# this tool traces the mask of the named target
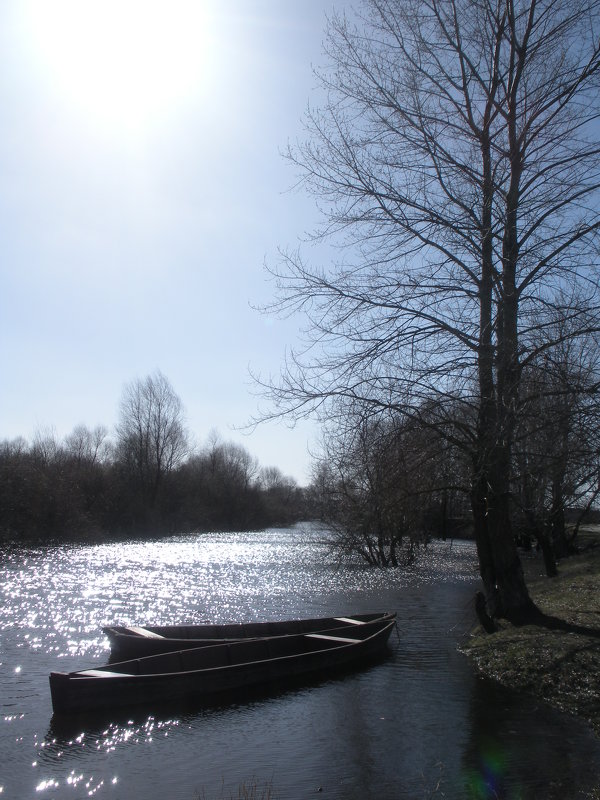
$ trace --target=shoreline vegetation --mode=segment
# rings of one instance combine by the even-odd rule
[[[535,624],[515,626],[503,619],[497,633],[486,634],[479,625],[473,629],[469,638],[461,644],[460,650],[470,658],[479,672],[511,688],[531,694],[559,709],[585,720],[596,735],[600,738],[600,692],[597,685],[600,669],[600,526],[588,526],[579,536],[580,552],[560,562],[558,576],[550,578],[545,576],[542,553],[523,554],[522,562],[528,587],[533,600],[549,621],[558,619],[568,624],[557,627]]]
[[[309,505],[309,492],[275,467],[261,467],[256,459],[240,445],[213,438],[206,447],[189,452],[176,463],[165,465],[140,465],[134,457],[108,441],[105,428],[93,432],[81,426],[61,443],[52,435],[37,438],[31,445],[24,439],[0,441],[0,542],[35,543],[79,542],[96,543],[130,538],[170,536],[177,533],[252,530],[281,525],[291,525],[303,518]]]

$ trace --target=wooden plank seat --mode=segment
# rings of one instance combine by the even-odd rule
[[[149,630],[143,627],[137,626],[126,626],[125,630],[139,636],[146,638],[161,639],[166,638],[159,634]]]
[[[120,677],[128,677],[130,673],[124,673],[112,671],[97,669],[89,669],[78,672],[78,676],[87,677],[101,678]]]
[[[350,638],[332,635],[319,634],[315,633],[313,634],[305,634],[309,638],[327,640],[334,642],[348,643],[353,644],[357,643],[361,641],[360,639]]]

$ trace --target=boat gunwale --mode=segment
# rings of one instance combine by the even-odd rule
[[[110,625],[101,627],[109,639],[126,639],[127,641],[161,643],[163,639],[185,642],[200,641],[236,641],[263,636],[268,637],[283,635],[299,635],[303,633],[316,632],[326,628],[314,627],[309,631],[293,630],[294,626],[315,624],[329,626],[332,630],[375,623],[387,618],[391,620],[396,618],[396,612],[380,611],[360,613],[348,616],[344,615],[325,617],[299,618],[284,620],[275,620],[193,624],[183,625]],[[168,631],[188,630],[208,633],[217,630],[225,629],[240,630],[241,636],[224,635],[189,637],[168,635]],[[244,628],[266,629],[270,626],[281,627],[283,631],[288,624],[292,629],[292,633],[243,634]],[[156,638],[135,631],[146,631],[150,634],[157,634],[162,638]]]

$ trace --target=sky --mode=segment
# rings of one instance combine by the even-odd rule
[[[22,436],[31,441],[37,431],[52,431],[60,440],[78,425],[115,427],[123,386],[160,369],[184,404],[189,431],[200,446],[216,430],[224,441],[239,442],[264,466],[276,466],[303,485],[310,480],[311,453],[318,444],[318,426],[309,420],[292,428],[282,422],[263,424],[253,431],[241,430],[264,406],[250,372],[278,375],[286,349],[297,345],[302,319],[282,320],[260,314],[254,307],[271,301],[274,290],[263,265],[277,261],[277,247],[295,247],[318,220],[313,198],[292,189],[298,176],[280,153],[303,136],[302,117],[308,103],[318,102],[313,68],[323,62],[322,45],[330,0],[40,0],[2,0],[0,8],[0,440]]]

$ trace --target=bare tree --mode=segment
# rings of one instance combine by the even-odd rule
[[[80,464],[87,463],[91,465],[105,461],[110,453],[110,444],[108,440],[108,429],[103,425],[97,425],[92,431],[84,425],[77,425],[69,435],[65,437],[64,445],[66,452]]]
[[[54,427],[43,427],[36,430],[33,437],[31,453],[37,463],[43,466],[46,466],[61,458],[62,454],[56,431]]]
[[[332,549],[342,554],[357,554],[368,563],[380,566],[404,566],[410,563],[433,535],[447,538],[468,527],[463,515],[469,492],[468,462],[463,453],[432,425],[409,419],[404,415],[393,413],[371,415],[358,409],[342,423],[325,427],[321,456],[316,471],[312,489],[317,498],[321,518],[333,528]]]
[[[600,351],[596,336],[581,337],[575,341],[559,335],[566,327],[560,320],[552,337],[556,343],[523,369],[519,417],[516,429],[515,448],[516,476],[518,487],[515,493],[525,533],[535,538],[544,551],[548,574],[556,574],[556,559],[566,556],[573,548],[566,528],[566,510],[588,509],[599,494],[598,471],[600,448],[600,406],[598,390],[600,383]]]
[[[448,406],[464,405],[463,419],[475,419],[473,431],[460,436],[472,458],[472,507],[480,568],[489,613],[517,620],[535,612],[524,579],[510,523],[510,480],[521,368],[535,354],[530,333],[550,306],[571,323],[568,337],[575,338],[599,323],[590,310],[598,307],[597,268],[599,216],[598,73],[599,64],[598,0],[366,0],[355,22],[339,16],[331,18],[326,44],[331,65],[319,75],[328,98],[321,109],[307,113],[308,139],[288,152],[306,187],[320,199],[326,222],[318,235],[329,236],[342,247],[339,264],[311,267],[298,252],[286,252],[273,272],[280,292],[271,310],[280,313],[304,312],[308,317],[308,349],[291,355],[279,383],[268,386],[276,414],[330,413],[329,401],[343,399],[419,417],[423,408],[436,408],[440,427]]]
[[[217,483],[224,487],[229,487],[232,492],[244,492],[252,486],[259,473],[259,461],[254,457],[242,446],[234,442],[227,442],[223,441],[217,431],[213,430],[209,435],[207,444],[201,452],[207,466],[207,472],[213,482]]]
[[[273,499],[277,497],[277,502],[284,504],[290,501],[298,493],[298,485],[295,479],[284,474],[280,468],[273,466],[261,468],[259,472],[259,486],[266,496]]]
[[[119,459],[136,477],[151,507],[155,505],[164,477],[182,462],[189,450],[182,403],[165,376],[158,371],[142,380],[138,379],[126,385],[123,391],[120,407],[120,418],[117,428],[117,451]]]
[[[427,466],[430,460],[422,430],[418,431],[401,420],[361,417],[358,412],[352,425],[346,426],[342,436],[338,430],[330,431],[324,442],[318,494],[322,517],[333,529],[332,549],[342,556],[357,555],[369,564],[381,566],[406,566],[416,558],[420,547],[426,545],[429,537],[426,527],[426,519],[431,503],[431,487]]]

